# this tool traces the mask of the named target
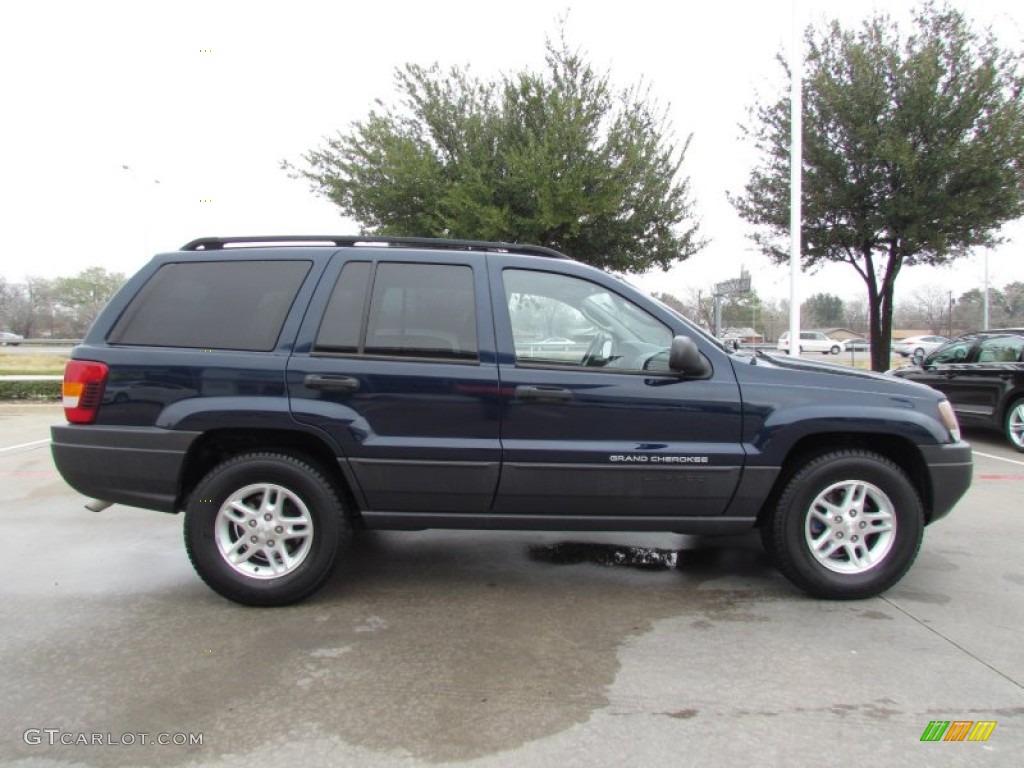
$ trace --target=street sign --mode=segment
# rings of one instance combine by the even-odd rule
[[[724,295],[728,294],[746,292],[750,291],[751,281],[749,274],[737,278],[731,279],[715,285],[715,295]]]

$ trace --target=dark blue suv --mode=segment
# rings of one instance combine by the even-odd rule
[[[326,581],[353,528],[652,531],[728,535],[757,527],[780,572],[813,596],[857,599],[878,594],[900,579],[916,557],[925,525],[947,514],[970,485],[971,456],[947,400],[927,387],[842,367],[766,355],[736,355],[682,317],[616,278],[544,248],[503,243],[348,237],[204,238],[153,259],[108,304],[68,363],[63,387],[68,424],[52,428],[53,457],[66,482],[98,503],[117,503],[184,514],[186,548],[198,573],[216,592],[244,604],[273,605],[302,600]]]

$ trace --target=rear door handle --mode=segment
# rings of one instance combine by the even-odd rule
[[[547,402],[567,402],[573,399],[572,391],[564,388],[520,385],[515,388],[515,399],[522,401]]]
[[[356,392],[360,387],[360,383],[358,379],[350,376],[326,374],[310,374],[305,377],[304,382],[306,387],[316,390],[342,392]]]

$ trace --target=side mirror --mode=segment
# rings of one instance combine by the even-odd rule
[[[687,376],[700,378],[710,375],[711,371],[710,365],[702,355],[694,341],[689,336],[675,336],[672,341],[669,354],[669,368],[673,371]]]

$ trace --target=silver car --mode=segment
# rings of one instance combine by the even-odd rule
[[[919,335],[905,338],[895,343],[892,350],[903,357],[912,357],[916,359],[922,358],[950,340],[944,336],[930,335]]]

